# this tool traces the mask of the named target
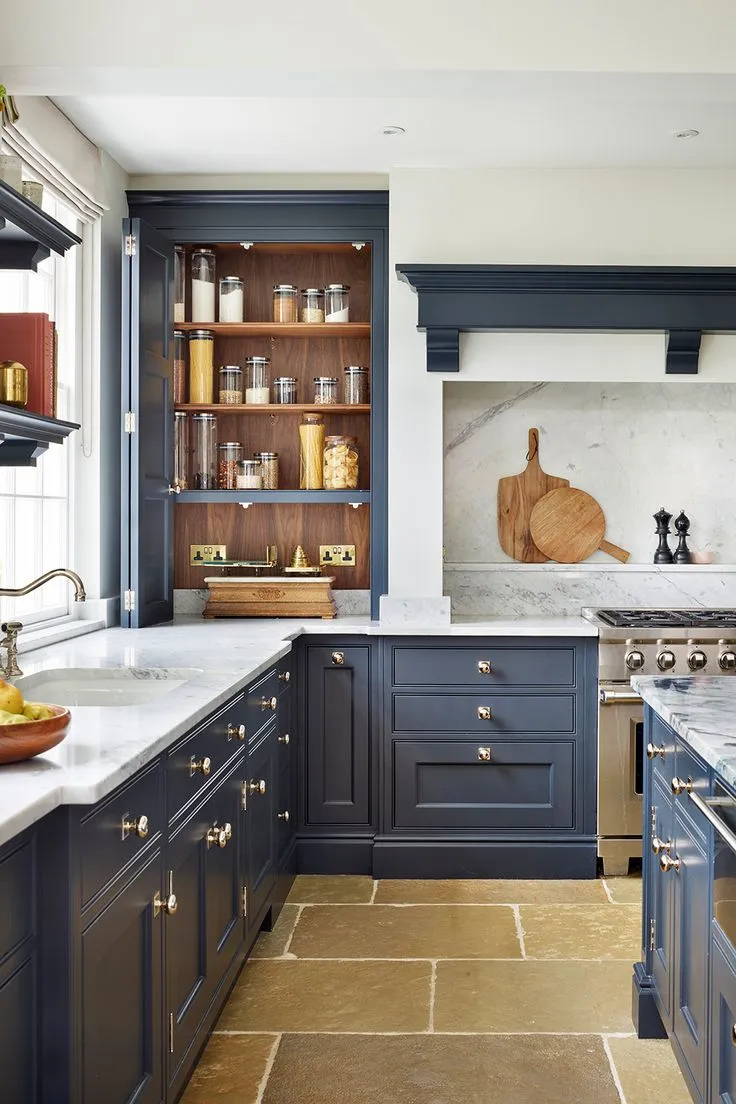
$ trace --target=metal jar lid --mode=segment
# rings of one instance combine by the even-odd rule
[[[278,377],[273,380],[274,385],[283,384],[296,384],[298,380],[294,377]]]
[[[245,473],[249,472],[253,473],[258,471],[261,467],[261,461],[254,459],[245,459],[243,460],[236,461],[237,466],[240,471]]]
[[[218,449],[243,448],[241,442],[234,441],[236,442],[221,442],[217,445]]]
[[[208,255],[214,257],[215,255],[215,251],[212,247],[208,246],[204,246],[194,249],[193,250],[192,255]]]
[[[242,374],[242,370],[239,366],[233,365],[224,365],[219,367],[219,373]]]
[[[313,381],[316,384],[337,384],[338,380],[334,377],[324,377],[315,377]]]
[[[326,291],[343,292],[347,292],[351,289],[349,285],[339,284],[327,284],[325,290]]]
[[[362,374],[367,374],[368,369],[360,366],[345,366],[344,371],[347,374],[355,375]]]
[[[270,358],[263,356],[251,356],[246,358],[246,364],[253,366],[264,366],[270,364]]]
[[[186,332],[179,329],[174,329],[173,333],[175,338],[186,338],[187,335]]]
[[[211,414],[207,413],[196,413],[192,415],[193,420],[200,420],[210,422],[216,422],[216,415]]]
[[[292,293],[296,294],[298,291],[297,285],[280,284],[278,285],[274,285],[273,288],[274,293],[290,294]]]
[[[220,278],[220,285],[230,285],[233,287],[242,287],[244,283],[243,279],[237,276],[226,276]]]
[[[278,459],[279,454],[275,452],[254,452],[252,457],[256,460],[265,461],[274,460]]]
[[[324,291],[319,288],[306,288],[301,290],[302,295],[307,296],[324,296]]]
[[[189,341],[198,340],[209,340],[214,341],[215,335],[213,331],[205,329],[197,329],[189,332]]]
[[[186,412],[180,411],[176,411],[175,414],[175,420],[178,419],[186,419],[188,416]]]

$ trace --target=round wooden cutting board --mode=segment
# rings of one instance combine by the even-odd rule
[[[546,557],[559,563],[576,563],[587,559],[599,549],[624,563],[628,561],[630,553],[604,539],[605,519],[602,508],[592,496],[581,490],[567,487],[551,490],[535,504],[530,517],[530,533],[535,544]]]

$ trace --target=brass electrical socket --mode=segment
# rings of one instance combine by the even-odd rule
[[[319,551],[320,565],[329,566],[348,566],[352,567],[356,566],[356,556],[355,545],[320,545]]]
[[[226,545],[214,544],[206,545],[190,545],[190,566],[204,566],[206,561],[223,560],[227,560],[226,549]]]

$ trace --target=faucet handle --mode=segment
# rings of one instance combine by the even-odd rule
[[[16,621],[8,621],[10,622],[5,622],[0,625],[0,631],[10,634],[16,635],[23,627],[23,623]]]

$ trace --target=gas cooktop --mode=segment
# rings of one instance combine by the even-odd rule
[[[595,613],[596,618],[605,624],[617,628],[643,629],[648,628],[706,628],[731,629],[736,628],[736,609],[702,609],[679,610],[657,609],[646,610],[630,609],[597,609]]]

